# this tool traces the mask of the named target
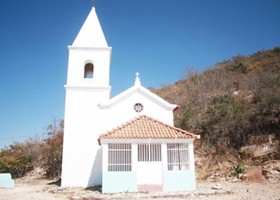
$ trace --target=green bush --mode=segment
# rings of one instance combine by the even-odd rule
[[[245,163],[241,162],[242,163],[235,164],[233,167],[233,171],[234,175],[236,175],[239,179],[245,172],[247,167],[248,167]]]
[[[32,159],[31,157],[25,154],[25,150],[23,145],[19,143],[15,143],[11,145],[10,144],[9,148],[4,148],[0,153],[0,172],[2,172],[11,173],[14,178],[17,178],[22,176],[31,169],[30,166]]]

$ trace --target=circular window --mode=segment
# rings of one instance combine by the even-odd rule
[[[135,112],[139,112],[138,113],[142,111],[143,109],[143,105],[140,103],[136,103],[134,106],[134,108]]]

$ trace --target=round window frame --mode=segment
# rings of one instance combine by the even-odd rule
[[[135,112],[139,113],[143,111],[144,107],[142,103],[135,103],[133,107]]]

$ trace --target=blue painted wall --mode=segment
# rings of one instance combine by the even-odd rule
[[[1,174],[0,175],[0,188],[14,188],[14,180],[12,178],[10,173],[3,173]]]
[[[163,191],[171,192],[178,191],[189,190],[193,190],[196,188],[195,179],[195,172],[192,170],[188,170],[184,171],[164,171],[163,174]]]
[[[111,193],[130,192],[137,192],[137,173],[135,172],[103,172],[102,177],[102,193]]]

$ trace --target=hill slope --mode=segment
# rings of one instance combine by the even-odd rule
[[[165,99],[180,106],[179,112],[175,113],[176,117],[175,124],[179,127],[193,132],[202,136],[202,141],[215,145],[220,144],[230,144],[236,148],[240,147],[248,142],[249,136],[254,135],[262,135],[275,134],[279,137],[280,127],[280,49],[279,47],[266,51],[261,51],[249,57],[241,56],[234,57],[230,60],[218,63],[212,68],[201,74],[193,73],[188,75],[187,79],[176,82],[174,85],[168,85],[158,90],[153,89],[153,91]]]
[[[152,89],[152,91],[172,103],[179,104],[180,110],[175,112],[175,125],[181,128],[192,132],[201,135],[200,145],[195,148],[202,151],[196,153],[207,157],[211,153],[212,165],[214,160],[213,156],[217,155],[216,161],[224,155],[231,151],[229,161],[230,159],[233,163],[249,157],[250,161],[245,162],[262,162],[274,159],[280,159],[279,147],[280,133],[280,48],[277,47],[271,50],[261,51],[247,57],[238,55],[229,60],[218,63],[213,67],[202,73],[189,73],[185,79],[179,81],[172,85],[167,85],[159,89]],[[268,157],[254,160],[255,150],[257,149],[268,148],[270,151],[258,153],[258,155],[268,155]],[[249,152],[248,148],[255,149],[253,152]]]

